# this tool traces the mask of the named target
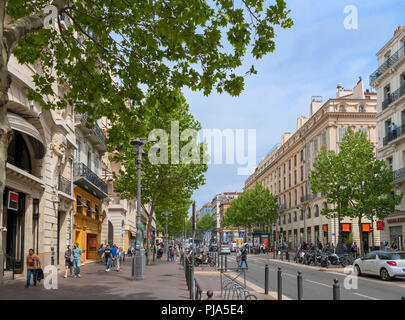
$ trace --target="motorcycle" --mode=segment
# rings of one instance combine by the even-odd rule
[[[335,265],[342,265],[344,267],[346,266],[345,259],[341,257],[340,257],[335,253],[329,253],[328,258],[330,264]]]
[[[157,249],[157,259],[160,259],[162,257],[163,253],[163,249],[159,249],[158,251]]]

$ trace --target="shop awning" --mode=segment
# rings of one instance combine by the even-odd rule
[[[30,123],[21,116],[14,113],[8,112],[7,116],[10,126],[12,129],[26,134],[29,138],[34,150],[35,154],[35,159],[41,159],[44,157],[46,150],[44,140],[38,130]]]

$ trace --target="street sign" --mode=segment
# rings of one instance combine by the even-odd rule
[[[275,227],[274,225],[272,228],[273,231],[276,231],[277,229],[276,225]]]
[[[373,232],[374,230],[374,228],[372,227],[370,227],[370,232]]]
[[[8,204],[8,209],[18,211],[18,200],[19,194],[11,191],[9,191]]]
[[[377,226],[377,230],[384,230],[384,221],[378,221],[376,222]]]

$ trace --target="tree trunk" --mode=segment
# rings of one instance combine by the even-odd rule
[[[358,252],[359,256],[364,256],[364,242],[362,230],[362,218],[361,214],[358,218],[358,225],[359,231],[360,243],[358,245]]]
[[[147,230],[146,235],[147,233],[146,240],[146,249],[147,259],[146,264],[149,265],[151,264],[150,243],[150,230],[153,217],[154,212],[151,209],[148,219]]]

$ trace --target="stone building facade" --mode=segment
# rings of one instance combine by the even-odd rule
[[[265,231],[272,235],[272,241],[283,239],[289,243],[291,247],[296,247],[302,241],[313,243],[319,242],[337,244],[339,230],[345,239],[351,232],[354,240],[358,243],[360,238],[358,224],[355,220],[345,219],[339,226],[336,219],[329,219],[320,214],[322,208],[329,205],[321,195],[312,194],[308,178],[309,173],[312,169],[316,154],[320,151],[321,146],[326,145],[329,150],[339,151],[339,144],[342,139],[347,128],[365,131],[371,142],[377,144],[376,111],[376,94],[368,91],[364,91],[361,77],[356,86],[351,90],[342,89],[342,84],[338,84],[336,97],[323,103],[321,97],[313,97],[310,107],[310,118],[300,117],[297,121],[297,129],[294,134],[286,133],[282,136],[281,145],[276,147],[272,152],[262,159],[255,171],[245,182],[245,190],[253,188],[256,183],[260,183],[278,197],[280,208],[280,217],[275,226],[268,226]],[[371,245],[372,241],[371,226],[368,221],[364,221],[362,228],[365,240]],[[376,232],[374,239],[375,243],[379,243],[379,237]]]
[[[377,54],[378,62],[378,68],[370,77],[370,83],[377,91],[377,113],[378,139],[378,158],[384,160],[394,173],[395,192],[405,194],[405,86],[405,27],[399,27],[395,32],[393,36]],[[390,243],[396,242],[399,249],[403,250],[405,247],[405,196],[401,203],[396,209],[396,211],[389,215],[384,221],[381,232],[381,241],[386,241]]]

